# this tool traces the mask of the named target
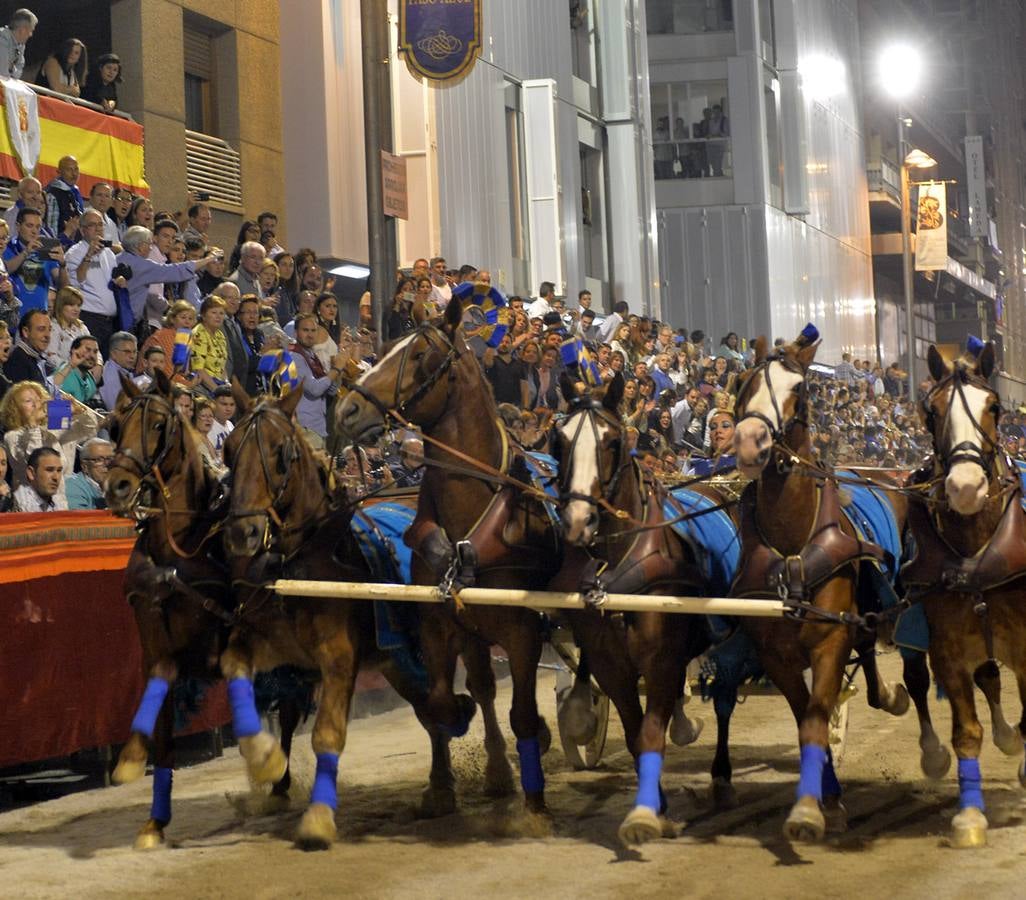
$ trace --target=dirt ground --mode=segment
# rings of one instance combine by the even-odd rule
[[[462,795],[459,813],[433,821],[416,820],[413,811],[428,771],[428,743],[412,715],[404,709],[354,723],[340,769],[339,842],[328,852],[304,853],[291,842],[311,782],[313,759],[308,737],[298,739],[293,755],[294,799],[288,812],[264,815],[260,795],[249,791],[238,752],[175,774],[174,816],[166,847],[143,854],[130,849],[136,830],[148,814],[150,778],[128,786],[83,792],[0,816],[0,896],[21,898],[158,896],[227,898],[390,897],[641,897],[671,895],[691,897],[949,897],[1021,895],[1026,861],[1026,797],[1015,776],[1019,760],[1005,757],[987,741],[981,760],[990,826],[988,848],[976,851],[951,850],[945,837],[958,795],[954,775],[930,784],[919,773],[914,714],[898,719],[868,709],[862,691],[852,701],[850,729],[841,774],[850,820],[848,833],[817,846],[790,846],[781,836],[781,825],[794,796],[797,767],[796,731],[781,697],[753,696],[735,714],[732,742],[740,806],[714,814],[707,798],[715,731],[711,707],[692,701],[688,711],[706,718],[706,728],[695,746],[669,749],[664,781],[674,818],[686,824],[681,837],[626,851],[617,841],[616,828],[631,806],[636,782],[617,722],[612,723],[604,763],[592,772],[572,772],[556,745],[544,759],[552,821],[544,827],[521,816],[519,800],[490,801],[481,792],[483,761],[480,724],[453,746]],[[554,673],[541,672],[538,698],[554,727]],[[947,704],[934,703],[939,734],[950,734]],[[887,655],[882,670],[896,678],[898,656]],[[508,708],[508,680],[501,685],[500,708]],[[1006,683],[1007,714],[1019,715]]]

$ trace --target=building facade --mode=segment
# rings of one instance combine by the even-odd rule
[[[410,218],[397,222],[398,263],[407,268],[418,257],[444,256],[452,266],[467,262],[492,270],[493,281],[509,293],[534,294],[542,280],[555,282],[557,293],[576,300],[578,290],[591,290],[598,309],[624,298],[637,310],[660,313],[652,175],[644,11],[642,1],[577,0],[566,5],[543,0],[483,0],[483,52],[470,74],[456,84],[434,88],[414,78],[394,49],[398,46],[398,3],[389,3],[394,152],[407,160]],[[289,162],[287,182],[295,239],[341,260],[367,261],[359,0],[331,0],[322,4],[282,0],[283,85],[286,98],[303,91],[303,104],[285,104],[285,148]],[[297,213],[314,196],[325,201],[300,223]]]
[[[808,321],[815,322],[824,338],[818,359],[837,363],[843,351],[862,359],[877,357],[867,187],[861,113],[858,13],[856,0],[648,0],[649,62],[663,302],[669,321],[704,331],[716,341],[730,330],[747,339],[761,334],[792,339]]]

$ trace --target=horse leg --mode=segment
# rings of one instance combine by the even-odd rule
[[[476,705],[469,695],[455,695],[453,688],[453,683],[460,646],[458,627],[445,612],[439,609],[426,609],[421,612],[420,638],[422,655],[427,673],[428,685],[426,704],[427,719],[451,739],[465,736],[476,711]]]
[[[322,693],[312,733],[312,745],[316,758],[316,772],[310,803],[301,820],[297,834],[297,845],[306,850],[327,849],[336,838],[335,814],[337,809],[337,781],[339,757],[345,746],[350,705],[355,685],[358,657],[355,643],[349,638],[343,642],[334,641],[332,646],[317,653],[322,676]]]
[[[677,746],[688,746],[696,741],[704,729],[704,720],[699,717],[691,718],[686,714],[685,705],[689,695],[687,683],[687,674],[686,669],[674,707],[669,730],[669,739]]]
[[[278,741],[263,728],[255,703],[253,683],[253,650],[236,629],[232,634],[220,660],[221,671],[228,684],[228,693],[235,736],[239,742],[240,752],[246,761],[250,778],[257,784],[276,783],[284,777],[287,769],[287,759]]]
[[[981,772],[978,759],[982,743],[982,728],[976,713],[971,674],[959,660],[964,658],[966,648],[952,639],[945,648],[940,647],[936,629],[932,629],[930,655],[935,673],[949,699],[953,721],[952,743],[958,760],[959,798],[960,811],[952,820],[951,845],[957,848],[973,848],[985,846],[988,823],[984,813]]]
[[[1001,691],[1000,672],[995,661],[989,660],[975,670],[973,678],[976,685],[983,692],[989,707],[992,725],[992,739],[995,746],[1007,756],[1018,756],[1022,751],[1022,739],[1016,728],[1009,724],[1005,717],[1001,702]]]
[[[510,724],[516,738],[516,746],[520,764],[521,785],[524,792],[526,809],[531,813],[545,813],[544,778],[541,763],[540,734],[547,728],[538,713],[536,693],[537,670],[542,650],[542,642],[537,621],[533,613],[517,611],[507,627],[508,640],[504,644],[508,654],[512,680],[512,704],[510,714]]]
[[[1016,672],[1017,683],[1022,710],[1019,727],[1019,731],[1022,739],[1026,742],[1026,671],[1019,669]],[[1019,782],[1022,787],[1026,788],[1026,757],[1019,765],[1018,774]]]
[[[587,653],[582,650],[579,657],[573,685],[570,691],[563,699],[558,712],[560,730],[578,745],[585,745],[594,738],[598,725],[597,718],[592,708],[591,671]]]
[[[169,656],[148,667],[148,678],[143,696],[131,725],[131,735],[120,752],[118,762],[111,777],[114,784],[126,784],[136,780],[144,775],[149,753],[149,743],[153,737],[160,713],[177,676],[177,668]]]
[[[660,783],[661,770],[666,743],[666,731],[674,710],[687,663],[686,642],[682,639],[688,624],[668,621],[668,616],[656,614],[637,614],[630,635],[630,644],[646,683],[646,707],[639,736],[637,762],[638,786],[635,804],[619,828],[618,835],[622,843],[631,846],[674,834],[676,828],[664,817],[666,802]]]
[[[877,661],[875,635],[857,648],[858,657],[862,666],[867,686],[867,703],[872,708],[882,710],[894,716],[902,716],[908,711],[910,704],[910,696],[906,686],[900,683],[893,684],[885,680],[880,674]]]
[[[711,783],[710,790],[713,806],[717,809],[731,809],[737,806],[737,795],[732,783],[732,767],[729,750],[729,735],[730,721],[737,703],[738,693],[738,684],[726,683],[718,678],[713,683],[711,690],[717,723],[717,746],[711,769]]]
[[[299,701],[293,697],[279,701],[278,715],[281,732],[281,748],[288,762],[290,758],[293,737],[302,717],[302,711]],[[290,765],[287,761],[287,767],[282,778],[273,785],[270,795],[283,807],[288,805],[291,782]]]
[[[487,758],[484,787],[485,795],[492,797],[506,797],[516,792],[513,771],[507,756],[507,745],[498,720],[495,704],[496,694],[496,682],[491,659],[491,647],[485,640],[472,638],[466,641],[461,653],[467,673],[467,687],[481,710],[485,734],[484,744]]]
[[[903,651],[903,678],[917,711],[920,727],[919,745],[921,750],[921,768],[925,775],[932,779],[940,779],[949,771],[951,763],[951,755],[949,750],[942,744],[933,727],[929,707],[928,697],[930,685],[930,676],[925,653],[918,651]]]
[[[173,729],[173,687],[165,697],[161,705],[153,733],[154,769],[150,817],[137,833],[134,848],[138,850],[149,850],[164,844],[164,830],[172,818],[171,801],[174,761]]]

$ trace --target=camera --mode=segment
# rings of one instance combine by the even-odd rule
[[[195,192],[194,197],[196,202],[208,202],[211,198],[210,192]]]
[[[113,245],[113,241],[105,239],[100,242],[102,247],[107,248],[111,248]]]

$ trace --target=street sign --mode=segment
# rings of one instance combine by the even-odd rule
[[[405,220],[409,218],[408,209],[407,166],[405,158],[391,154],[387,151],[381,150],[381,171],[383,190],[383,211],[384,215]]]

